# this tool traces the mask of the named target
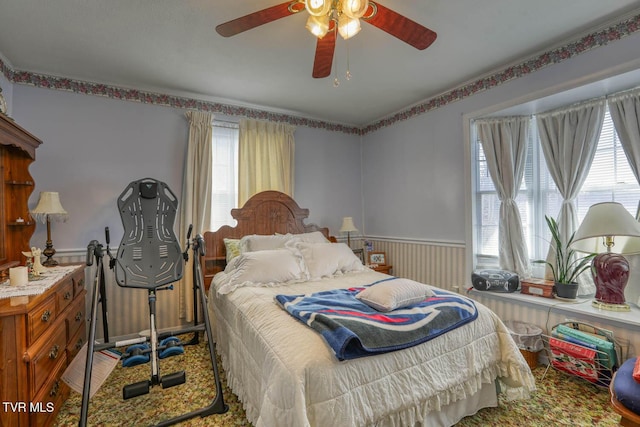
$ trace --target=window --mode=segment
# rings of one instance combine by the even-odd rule
[[[635,216],[640,198],[640,187],[629,165],[619,140],[607,108],[596,153],[587,178],[575,202],[579,222],[581,222],[590,206],[598,202],[613,201],[621,203]],[[531,123],[524,178],[521,184],[516,200],[518,204],[530,258],[541,259],[545,257],[549,246],[550,234],[544,220],[545,214],[557,218],[562,202],[562,198],[547,169],[538,136],[535,118],[531,118]],[[498,249],[498,227],[500,203],[488,170],[481,143],[475,136],[473,145],[474,155],[474,186],[473,191],[475,199],[474,226],[475,254],[479,265],[497,265]]]
[[[237,207],[238,194],[238,148],[239,132],[237,124],[214,121],[212,135],[212,195],[211,218],[211,230],[216,230],[223,225],[234,225],[235,221],[230,214],[231,209]]]

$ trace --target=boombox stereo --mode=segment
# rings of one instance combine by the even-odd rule
[[[473,288],[483,291],[504,292],[513,292],[519,289],[520,282],[517,274],[504,270],[477,270],[472,273],[472,284]]]

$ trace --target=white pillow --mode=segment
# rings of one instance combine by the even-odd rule
[[[325,237],[323,233],[319,231],[312,232],[300,234],[291,234],[291,236],[299,241],[309,243],[329,243],[329,240]]]
[[[366,269],[363,265],[361,261],[345,243],[315,243],[297,242],[294,246],[302,255],[308,271],[310,279],[318,279],[324,277],[331,277],[337,274],[346,273],[352,271],[362,271]]]
[[[377,283],[368,287],[356,295],[356,298],[360,300],[376,310],[383,312],[387,312],[416,304],[433,295],[431,289],[424,284],[404,278],[395,278]]]
[[[285,247],[285,245],[291,238],[287,235],[254,235],[256,234],[244,236],[240,241],[240,249],[242,253],[247,252],[252,252],[266,250],[280,249]]]
[[[218,294],[228,294],[239,287],[248,286],[273,286],[285,283],[293,283],[307,280],[308,276],[302,257],[298,254],[288,249],[276,249],[244,253],[231,260],[223,272],[214,277]]]

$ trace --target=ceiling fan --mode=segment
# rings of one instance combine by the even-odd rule
[[[229,37],[288,16],[298,13],[306,9],[309,15],[306,27],[317,38],[317,42],[312,77],[317,78],[328,77],[331,73],[337,32],[346,40],[360,31],[360,19],[384,31],[419,50],[424,50],[434,42],[437,36],[435,32],[390,9],[374,1],[366,0],[292,0],[240,17],[216,26],[216,32],[225,37]]]

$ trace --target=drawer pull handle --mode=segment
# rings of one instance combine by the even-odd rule
[[[54,345],[49,353],[49,358],[52,359],[52,360],[57,358],[59,353],[59,347],[56,343],[56,345]]]
[[[83,312],[81,311],[80,311],[76,314],[75,319],[76,323],[77,322],[81,320],[83,316]]]
[[[80,279],[78,282],[78,287],[84,288],[84,279]]]
[[[60,387],[60,383],[59,380],[56,380],[49,394],[50,397],[55,397],[58,393]]]
[[[70,300],[72,297],[71,292],[66,292],[63,297],[65,301],[66,300]]]
[[[51,317],[51,313],[48,309],[44,311],[41,317],[41,321],[43,322],[47,322],[49,321]]]
[[[81,337],[77,342],[75,346],[76,351],[77,350],[81,349],[84,344],[84,341]]]

